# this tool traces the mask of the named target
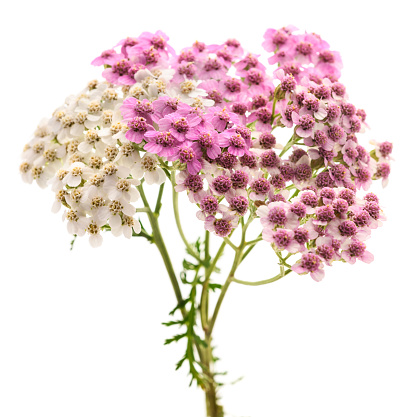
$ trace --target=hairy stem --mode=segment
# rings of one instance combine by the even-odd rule
[[[205,390],[206,412],[207,417],[224,417],[223,407],[218,404],[217,385],[215,378],[213,367],[212,343],[212,337],[206,335],[205,341],[207,345],[206,350],[205,358],[203,363],[204,369],[207,379],[207,385]]]

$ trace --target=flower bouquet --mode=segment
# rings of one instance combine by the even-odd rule
[[[175,368],[187,367],[191,379],[205,392],[207,415],[213,417],[225,415],[218,393],[222,374],[215,369],[216,359],[212,343],[213,331],[222,303],[230,285],[258,286],[272,283],[292,273],[307,274],[316,281],[323,280],[326,270],[337,261],[353,264],[358,260],[369,263],[374,259],[364,243],[385,218],[377,196],[369,190],[373,179],[388,183],[392,143],[371,141],[373,148],[370,152],[360,143],[360,136],[368,127],[365,112],[350,102],[345,86],[339,81],[342,67],[341,57],[319,35],[299,32],[293,25],[278,30],[267,29],[262,46],[269,55],[270,73],[256,54],[245,51],[237,40],[231,39],[220,45],[208,45],[197,41],[177,53],[170,45],[168,36],[159,31],[121,40],[113,49],[107,50],[92,61],[93,66],[103,66],[102,79],[89,82],[78,94],[69,96],[50,118],[41,121],[32,139],[24,148],[20,170],[24,181],[50,187],[55,194],[52,212],[62,211],[69,233],[75,237],[87,235],[93,248],[100,246],[107,231],[117,236],[142,238],[158,247],[177,300],[165,325],[178,330],[164,343],[183,342],[184,353]],[[240,266],[261,240],[267,242],[273,250],[278,270],[269,278],[258,275],[256,280],[240,279]],[[187,253],[179,273],[174,269],[159,223],[160,214],[174,218]],[[200,236],[194,243],[187,240],[181,221],[178,200],[179,193],[185,194],[198,211],[190,223],[200,227]],[[218,264],[227,246],[233,259],[230,271],[221,279]],[[162,213],[165,184],[171,184],[173,213]],[[146,193],[150,187],[158,189],[158,197],[151,203]],[[260,225],[260,234],[251,235],[252,224]],[[219,242],[214,252],[212,239]],[[218,296],[213,303],[212,291]]]

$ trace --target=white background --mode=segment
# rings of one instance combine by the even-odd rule
[[[59,216],[51,214],[52,192],[22,183],[18,171],[21,150],[41,118],[49,115],[67,96],[80,90],[88,80],[99,76],[99,70],[89,65],[91,60],[126,36],[137,36],[143,31],[165,31],[176,51],[197,39],[209,43],[221,43],[231,36],[237,38],[249,51],[263,53],[260,47],[264,30],[290,24],[319,34],[341,53],[345,65],[342,81],[346,84],[352,102],[366,110],[371,129],[366,138],[394,141],[395,159],[388,188],[376,187],[389,219],[367,244],[376,257],[374,264],[334,265],[321,283],[293,274],[270,286],[252,288],[232,284],[224,302],[214,335],[221,369],[230,371],[229,380],[244,376],[242,381],[222,389],[223,403],[230,416],[247,417],[414,416],[414,347],[413,328],[414,310],[412,198],[413,148],[413,89],[412,24],[404,1],[291,2],[169,1],[60,1],[10,2],[4,10],[1,31],[1,119],[2,137],[1,186],[0,371],[0,417],[115,417],[146,416],[200,417],[204,415],[203,394],[194,388],[187,389],[186,369],[175,373],[174,366],[183,353],[184,345],[163,346],[164,339],[172,333],[161,325],[174,305],[174,295],[155,248],[139,238],[131,241],[106,235],[103,247],[94,251],[84,239],[78,239],[72,252],[68,251],[71,238]],[[258,279],[273,276],[276,261],[265,244],[241,269],[239,279]],[[183,252],[166,202],[162,223],[175,264],[178,268]],[[191,239],[196,237],[203,225],[193,217],[194,210],[187,204],[188,222],[185,226]]]

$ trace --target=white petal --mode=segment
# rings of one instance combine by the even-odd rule
[[[103,237],[99,234],[94,234],[89,237],[89,242],[91,245],[91,246],[95,248],[101,246],[101,245],[103,241]]]
[[[132,188],[129,190],[130,200],[130,201],[134,202],[138,200],[140,196],[138,190],[136,188]]]
[[[128,203],[124,203],[124,206],[123,213],[129,216],[134,216],[134,215],[136,212],[135,207],[132,205]]]
[[[70,134],[74,136],[81,136],[83,133],[85,129],[84,125],[82,124],[74,124],[70,129]]]
[[[72,176],[70,173],[67,177],[66,183],[71,187],[77,187],[81,182],[81,176]]]
[[[118,228],[122,225],[122,221],[120,216],[118,215],[111,215],[109,218],[108,222],[111,227],[111,229],[114,228],[114,229]]]
[[[137,221],[135,219],[133,228],[136,234],[139,234],[141,231],[141,224]]]
[[[160,185],[166,181],[166,175],[164,171],[161,168],[157,168],[156,172],[158,173],[158,179],[156,183],[159,185]]]
[[[60,201],[56,200],[55,199],[54,205],[53,203],[51,211],[54,213],[58,213],[61,208],[62,205],[61,205]]]
[[[122,229],[124,236],[129,239],[132,237],[132,228],[127,226],[123,226]]]
[[[112,235],[116,237],[117,237],[121,236],[122,232],[122,227],[117,227],[119,228],[111,228]]]
[[[141,179],[144,175],[144,172],[140,165],[140,164],[137,163],[131,170],[131,174],[133,178]]]
[[[78,150],[83,153],[85,154],[91,152],[91,151],[93,148],[93,146],[92,145],[85,142],[83,142],[78,145]]]
[[[76,223],[72,221],[68,221],[67,225],[67,229],[70,234],[77,234],[77,230]]]
[[[156,171],[146,172],[145,172],[144,176],[145,180],[149,186],[157,182],[158,178],[158,175],[157,170]]]
[[[108,218],[110,214],[109,209],[108,207],[101,207],[97,209],[96,213],[96,217],[98,220],[99,221],[106,221]]]
[[[99,120],[101,116],[99,115],[93,115],[89,114],[87,117],[88,120],[91,121],[95,122]]]

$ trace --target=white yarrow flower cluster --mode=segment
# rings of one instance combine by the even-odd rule
[[[35,132],[32,140],[24,147],[20,169],[24,181],[30,183],[34,181],[42,188],[50,186],[55,195],[52,211],[56,213],[63,209],[63,219],[67,224],[68,233],[80,236],[89,235],[89,242],[94,248],[102,244],[102,230],[110,230],[114,236],[122,235],[128,238],[141,232],[141,226],[136,214],[135,204],[139,199],[138,186],[143,179],[149,184],[161,185],[166,179],[166,175],[160,165],[162,158],[144,151],[141,146],[127,140],[124,135],[128,128],[122,121],[122,116],[119,109],[125,98],[132,97],[153,101],[166,93],[173,75],[172,70],[156,70],[150,71],[146,69],[135,74],[136,84],[131,86],[118,87],[106,82],[91,81],[79,94],[68,97],[63,105],[54,111],[51,118],[42,120]]]

